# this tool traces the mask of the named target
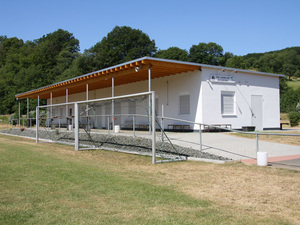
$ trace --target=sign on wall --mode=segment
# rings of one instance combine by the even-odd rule
[[[235,83],[235,77],[231,75],[211,75],[210,77],[210,81],[213,82],[220,82],[231,83]]]

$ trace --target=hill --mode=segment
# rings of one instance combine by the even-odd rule
[[[292,76],[300,77],[300,47],[291,47],[280,50],[263,53],[254,53],[248,54],[244,56],[235,56],[227,60],[226,65],[227,67],[231,67],[235,68],[255,70],[265,72],[275,73],[287,75],[290,80]]]

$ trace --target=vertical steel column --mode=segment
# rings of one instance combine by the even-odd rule
[[[200,140],[200,151],[202,151],[202,133],[201,124],[199,124],[199,128]]]
[[[114,132],[114,124],[115,126],[114,121],[114,110],[115,112],[114,107],[114,100],[112,100],[112,129]],[[114,88],[114,77],[112,77],[112,97],[115,97]]]
[[[149,113],[148,115],[149,119],[149,133],[151,136],[151,116],[150,118],[151,112],[151,97],[153,97],[153,95],[149,95],[149,111],[148,109]],[[148,69],[148,91],[151,92],[151,65]]]
[[[155,130],[155,92],[152,92],[151,96],[152,100],[152,164],[155,164],[156,162],[156,141],[155,137],[156,139]]]
[[[133,115],[133,135],[135,138],[135,115]]]
[[[66,130],[69,130],[70,121],[68,117],[68,114],[69,106],[70,105],[66,104],[66,110],[65,114],[66,118],[66,127],[67,125]],[[69,102],[68,89],[67,87],[66,89],[66,103],[68,103]]]
[[[20,102],[20,99],[18,99],[19,103],[18,101],[18,109],[19,113],[18,111],[19,115],[19,119],[18,117],[19,123],[19,127],[20,129],[21,117]]]
[[[259,152],[259,142],[258,133],[256,133],[256,153]]]
[[[53,110],[52,112],[53,108],[52,110],[53,99],[53,95],[51,91],[50,96],[50,106],[51,104],[50,113],[50,117],[52,121],[52,118],[53,114],[52,116]],[[52,126],[52,123],[51,124]]]
[[[29,117],[29,98],[27,98],[27,120]]]
[[[79,116],[78,107],[78,103],[75,103],[74,106],[74,110],[75,118],[74,116],[75,122],[75,133],[74,131],[75,135],[74,133],[75,137],[75,151],[78,151],[79,149]]]
[[[40,142],[39,141],[39,107],[40,106],[36,107],[36,143]],[[39,99],[39,96],[38,97]]]
[[[164,142],[164,124],[163,120],[164,116],[164,106],[162,103],[162,110],[161,125],[161,141]]]
[[[40,96],[38,94],[38,102],[37,103],[39,108],[40,104]]]
[[[70,102],[69,101],[68,96],[68,88],[66,88],[66,103]],[[65,114],[67,118],[68,116],[68,104],[66,104],[66,113]]]
[[[86,128],[88,132],[89,128],[89,117],[88,119],[89,115],[89,111],[88,113],[89,109],[88,103],[86,103],[86,118],[87,116],[86,121],[87,121]],[[89,98],[89,87],[87,82],[86,84],[86,99],[88,102]]]

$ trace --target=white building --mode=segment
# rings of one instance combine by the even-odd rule
[[[145,92],[150,90],[155,91],[157,114],[161,116],[162,106],[164,109],[164,116],[207,124],[216,124],[221,125],[230,124],[233,129],[240,129],[244,126],[255,126],[257,130],[270,129],[279,129],[280,123],[279,79],[282,75],[214,66],[148,57],[144,57],[135,60],[84,75],[65,81],[16,95],[18,99],[28,99],[33,98],[48,99],[48,104],[55,104],[87,100]],[[72,114],[72,108],[61,107],[54,115],[65,116]],[[121,107],[117,105],[114,110],[114,114],[128,114],[132,107]],[[171,124],[184,124],[183,122],[165,121],[165,129],[172,128]],[[94,121],[94,128],[103,128],[104,121]],[[126,123],[127,117],[120,117],[120,125]],[[105,114],[105,109],[101,110],[95,114]],[[190,125],[192,129],[199,129],[199,127]]]

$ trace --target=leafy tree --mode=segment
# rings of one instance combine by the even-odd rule
[[[79,41],[74,38],[72,34],[66,31],[60,29],[52,33],[45,35],[41,38],[34,41],[27,41],[25,44],[22,39],[14,38],[7,38],[4,36],[0,36],[0,113],[10,113],[14,110],[18,110],[18,105],[15,99],[15,95],[19,93],[50,84],[56,81],[59,76],[72,65],[72,61],[78,56],[79,46]],[[21,105],[21,110],[24,111],[26,107],[23,102]],[[32,104],[32,109],[34,109],[36,105]]]
[[[289,77],[289,80],[291,80],[291,76],[295,75],[297,71],[297,66],[295,65],[285,63],[282,67],[282,69],[283,73]]]
[[[93,65],[95,70],[104,68],[121,63],[135,59],[145,56],[153,56],[156,51],[155,41],[150,39],[148,35],[137,29],[133,29],[129,27],[125,26],[120,27],[116,26],[110,33],[88,51],[88,52],[94,56],[94,61]]]
[[[171,47],[166,50],[159,50],[155,55],[155,57],[159,58],[175,60],[186,61],[188,61],[188,52],[185,50],[181,49],[177,47]]]
[[[199,43],[198,45],[194,45],[190,48],[189,55],[189,61],[197,63],[207,64],[214,65],[219,65],[221,60],[222,60],[223,54],[223,48],[219,45],[215,43],[211,42],[207,43],[209,44],[203,43]]]

